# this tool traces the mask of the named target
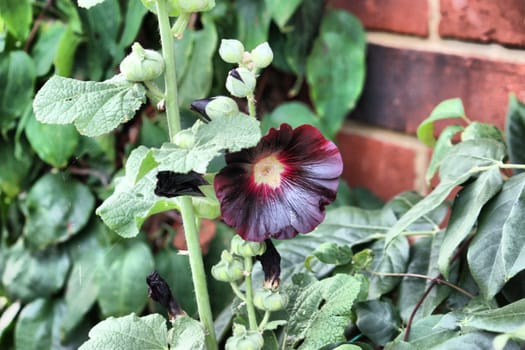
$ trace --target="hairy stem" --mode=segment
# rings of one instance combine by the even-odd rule
[[[245,271],[247,272],[247,276],[245,277],[246,293],[246,306],[248,315],[249,325],[250,330],[257,330],[257,323],[254,305],[253,302],[253,292],[252,279],[253,261],[253,257],[245,257],[244,260]]]
[[[213,318],[211,310],[201,249],[199,244],[198,231],[192,201],[190,197],[185,196],[180,198],[180,210],[182,218],[188,250],[193,283],[195,288],[196,300],[200,319],[206,331],[206,348],[209,350],[218,350],[213,324]],[[163,57],[165,61],[165,71],[164,75],[165,83],[165,89],[166,111],[170,140],[173,141],[174,136],[180,129],[180,114],[178,104],[178,97],[173,39],[171,32],[166,0],[157,0],[157,10]]]
[[[271,312],[269,311],[265,311],[265,313],[261,322],[258,328],[260,332],[264,331],[264,328],[268,322],[270,318]]]
[[[250,116],[254,118],[256,118],[256,104],[255,97],[252,92],[252,94],[248,95],[247,98],[249,113]]]
[[[237,284],[234,282],[230,282],[230,285],[233,291],[238,298],[245,302],[246,302],[246,298],[245,296],[239,288]]]

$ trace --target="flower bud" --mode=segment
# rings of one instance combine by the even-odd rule
[[[174,137],[174,144],[182,148],[189,149],[193,147],[195,143],[195,134],[191,131],[193,130],[186,129],[178,132]]]
[[[266,246],[264,242],[255,242],[247,241],[243,240],[240,236],[236,235],[231,239],[231,250],[233,253],[242,257],[253,257],[258,255],[262,255],[266,250]]]
[[[208,11],[212,9],[215,5],[215,0],[181,0],[183,1],[179,1],[179,7],[182,12],[195,12]]]
[[[268,43],[266,42],[259,45],[251,51],[251,57],[255,67],[260,68],[264,68],[270,65],[273,59],[273,52]]]
[[[226,350],[260,350],[264,345],[264,340],[262,336],[258,331],[254,330],[248,330],[243,326],[238,324],[234,324],[233,332],[233,336],[229,338],[226,342],[225,347]]]
[[[233,39],[222,39],[219,49],[219,55],[225,62],[230,63],[240,63],[243,58],[244,50],[244,46],[240,41]]]
[[[240,260],[233,257],[228,251],[224,250],[221,255],[221,260],[217,264],[212,267],[211,272],[213,277],[217,280],[225,282],[232,282],[236,281],[240,279],[244,276],[244,268],[243,264]]]
[[[191,103],[190,109],[200,114],[199,118],[205,122],[210,122],[212,118],[223,116],[232,116],[237,115],[239,111],[237,103],[232,99],[228,97],[221,96],[211,98],[196,100]]]
[[[239,97],[245,97],[253,93],[256,83],[256,79],[254,73],[245,68],[240,67],[232,70],[229,73],[226,82],[226,87],[229,92],[234,96]]]
[[[255,306],[261,310],[266,311],[276,311],[284,309],[288,303],[288,295],[283,292],[276,291],[272,291],[267,289],[263,289],[256,291],[253,302]]]
[[[127,81],[138,82],[152,80],[161,75],[164,71],[164,67],[165,67],[163,58],[161,54],[153,50],[144,49],[139,43],[134,43],[132,47],[132,52],[127,56],[123,60],[120,64],[120,69]]]

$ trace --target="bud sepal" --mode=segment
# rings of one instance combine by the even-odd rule
[[[225,346],[225,350],[260,350],[264,345],[264,341],[263,337],[259,331],[253,330],[248,330],[242,325],[235,323],[233,327],[233,335],[227,339]]]
[[[283,292],[278,291],[274,291],[267,289],[261,289],[256,291],[253,302],[256,307],[261,310],[271,312],[280,310],[284,309],[287,305],[289,300],[288,295]]]
[[[232,238],[230,243],[231,251],[235,254],[239,256],[247,258],[248,257],[252,257],[262,255],[266,250],[266,246],[265,242],[257,242],[247,241],[243,240],[240,236],[236,235]]]
[[[234,282],[244,277],[244,266],[243,262],[236,258],[231,255],[228,251],[224,250],[221,255],[221,260],[217,264],[212,267],[211,272],[213,277],[217,280],[224,282]]]
[[[134,43],[132,46],[132,52],[127,56],[123,60],[120,64],[120,70],[126,80],[134,82],[140,82],[152,80],[160,76],[164,72],[165,66],[164,60],[161,54],[153,50],[145,49],[138,43]]]

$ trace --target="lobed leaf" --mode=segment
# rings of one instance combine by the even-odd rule
[[[117,318],[111,317],[97,324],[89,333],[90,339],[81,346],[78,350],[137,350],[141,349],[156,350],[166,350],[168,347],[168,332],[165,318],[158,314],[153,314],[141,317],[133,314]]]
[[[466,118],[463,104],[460,98],[453,98],[441,102],[433,109],[429,117],[426,118],[419,126],[417,130],[417,135],[420,141],[426,145],[431,147],[435,145],[436,140],[434,137],[434,126],[436,121],[446,119],[462,119]]]
[[[74,79],[53,76],[44,85],[37,94],[33,103],[36,118],[39,122],[54,124],[64,124],[73,123],[81,134],[88,136],[97,136],[111,131],[121,124],[132,118],[135,112],[145,101],[145,90],[142,85],[121,81],[105,82],[79,81]]]

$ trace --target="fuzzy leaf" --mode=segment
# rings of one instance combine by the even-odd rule
[[[290,291],[297,294],[291,297],[292,303],[286,308],[291,316],[286,329],[286,346],[302,350],[319,349],[326,345],[336,342],[345,340],[344,329],[350,322],[353,304],[359,294],[362,282],[353,276],[339,274],[332,277],[311,283],[305,287],[297,286]]]
[[[525,243],[523,239],[522,225],[525,214],[525,174],[519,174],[506,181],[500,193],[490,201],[481,213],[477,233],[469,248],[467,257],[472,274],[480,288],[483,296],[488,299],[497,294],[507,281],[525,268]]]
[[[324,15],[322,20],[319,34],[308,57],[306,67],[306,75],[310,90],[310,95],[316,110],[331,137],[338,131],[348,111],[353,109],[362,90],[365,76],[365,37],[363,28],[359,20],[346,11],[339,11],[335,10]]]
[[[352,260],[352,248],[346,245],[340,246],[335,243],[331,242],[324,242],[314,250],[311,255],[308,256],[305,261],[305,267],[311,271],[310,265],[310,261],[314,258],[316,258],[323,263],[327,264],[340,265],[344,265],[348,263]]]
[[[97,324],[89,333],[90,339],[81,346],[78,350],[137,350],[141,349],[156,350],[163,350],[167,349],[168,339],[168,331],[166,325],[166,319],[158,314],[152,314],[139,318],[135,313],[127,316],[116,318],[111,317]]]
[[[81,134],[88,136],[97,136],[111,131],[121,124],[132,118],[135,112],[145,101],[145,90],[142,85],[130,83],[125,81],[104,82],[82,81],[57,76],[53,76],[44,85],[37,94],[33,103],[36,119],[42,123],[63,124],[73,123]]]
[[[525,164],[525,105],[518,100],[514,95],[510,96],[508,111],[506,121],[506,129],[507,143],[509,150],[510,163],[516,163]],[[522,172],[525,170],[512,170],[516,173]]]
[[[436,140],[434,137],[434,125],[435,121],[445,119],[463,119],[466,117],[462,101],[458,98],[453,98],[441,102],[433,109],[429,117],[426,118],[419,126],[417,130],[417,135],[420,141],[430,147],[434,146]]]
[[[503,132],[495,126],[491,124],[484,123],[478,122],[472,122],[465,128],[461,134],[461,140],[464,141],[478,139],[493,139],[499,142],[503,143],[505,142]]]
[[[439,269],[447,279],[449,274],[450,259],[454,254],[456,249],[469,234],[476,223],[482,209],[489,200],[500,191],[502,184],[502,179],[498,168],[483,172],[474,182],[467,185],[459,192],[454,202],[448,225],[445,231],[445,235],[439,253],[438,263]]]
[[[104,268],[98,269],[96,278],[99,288],[98,301],[102,311],[105,316],[120,316],[132,312],[140,313],[147,302],[147,286],[144,281],[154,268],[154,264],[153,257],[149,248],[145,243],[136,240],[114,246],[104,258],[103,263]]]
[[[171,350],[205,350],[205,331],[201,323],[187,316],[180,316],[182,317],[177,317],[173,323],[173,326],[169,333],[170,345]]]

